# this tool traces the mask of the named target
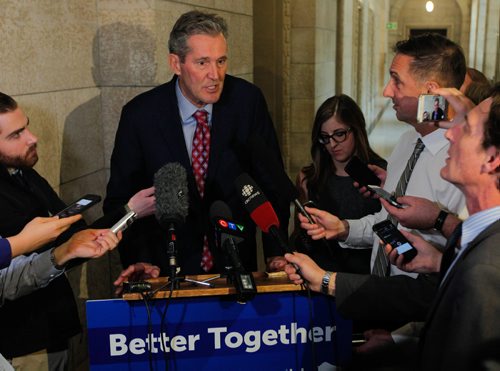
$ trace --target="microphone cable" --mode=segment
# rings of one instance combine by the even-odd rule
[[[160,336],[162,340],[162,344],[165,344],[164,339],[167,333],[167,330],[165,326],[165,321],[168,308],[172,298],[175,284],[175,279],[174,279],[169,282],[170,284],[169,295],[166,299],[165,307],[162,313],[160,324]],[[167,356],[166,346],[163,352],[163,356],[165,363],[165,370],[168,371],[169,369],[169,360]]]
[[[148,352],[149,370],[152,371],[154,370],[153,366],[152,351],[152,339],[153,333],[152,324],[151,311],[149,305],[149,294],[144,294],[146,293],[141,292],[141,296],[145,305],[148,321],[147,319],[148,329],[148,339],[149,341]]]

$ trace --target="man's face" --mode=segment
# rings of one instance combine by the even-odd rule
[[[186,55],[184,62],[181,62],[179,56],[174,54],[170,54],[169,59],[170,65],[175,74],[178,75],[180,88],[183,94],[190,102],[199,107],[209,104],[216,103],[219,99],[223,89],[223,85],[227,67],[227,44],[224,35],[220,34],[216,36],[204,35],[193,35],[188,38],[187,44],[189,47],[189,51]]]
[[[17,108],[15,111],[0,114],[0,163],[5,166],[14,168],[23,167],[31,167],[35,165],[38,160],[37,149],[37,138],[29,131],[28,127],[29,121],[21,109]]]
[[[441,170],[441,176],[452,183],[463,186],[476,182],[480,178],[482,167],[488,157],[482,145],[484,133],[484,124],[487,120],[492,100],[488,98],[472,109],[462,122],[447,130],[446,137],[450,143],[448,151],[449,156],[446,160],[446,165]]]
[[[390,69],[390,79],[383,91],[384,97],[392,98],[393,106],[398,120],[412,124],[416,124],[418,97],[419,95],[427,92],[425,85],[416,81],[409,71],[411,62],[414,58],[401,54],[396,54],[392,62]]]

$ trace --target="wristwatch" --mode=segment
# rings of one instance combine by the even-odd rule
[[[65,265],[57,265],[56,260],[55,262],[55,257],[54,253],[55,247],[50,250],[50,260],[55,269],[59,270],[63,270],[65,267]]]
[[[327,271],[326,271],[322,279],[321,288],[321,293],[327,295],[329,294],[329,284],[332,273],[333,272]]]
[[[445,220],[447,217],[449,213],[447,211],[443,210],[441,210],[434,224],[434,229],[438,230],[436,231],[441,231],[443,227]]]

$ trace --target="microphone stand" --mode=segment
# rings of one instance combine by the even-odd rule
[[[167,252],[169,263],[169,275],[170,280],[169,282],[173,283],[175,289],[179,289],[179,281],[177,278],[177,268],[178,268],[176,256],[177,255],[176,244],[176,237],[175,226],[173,222],[170,221],[168,231],[168,243]]]

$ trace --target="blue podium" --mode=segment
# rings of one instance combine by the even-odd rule
[[[316,369],[331,370],[349,362],[351,350],[351,322],[340,317],[336,312],[334,299],[315,294],[309,298],[305,291],[294,285],[261,277],[257,279],[258,294],[245,304],[236,303],[233,289],[221,282],[219,289],[201,289],[186,286],[174,291],[170,300],[168,292],[160,292],[155,295],[158,299],[143,301],[138,294],[129,294],[128,300],[120,299],[87,301],[87,314],[90,366],[92,370],[165,370],[168,361],[168,370],[308,370]]]

